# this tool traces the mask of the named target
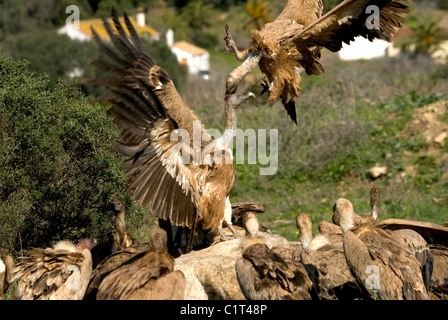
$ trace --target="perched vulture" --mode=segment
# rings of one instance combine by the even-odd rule
[[[116,252],[132,245],[138,245],[139,243],[137,239],[133,236],[127,232],[126,228],[125,217],[125,207],[124,203],[120,200],[115,200],[111,202],[115,213],[115,219],[116,230],[113,234],[113,240],[114,238],[112,252]]]
[[[413,230],[409,229],[398,229],[400,230],[395,230],[390,233],[393,238],[408,247],[410,251],[414,254],[416,258],[419,262],[423,280],[425,285],[426,291],[430,293],[431,287],[431,280],[433,271],[434,259],[429,245],[426,241],[420,234]]]
[[[361,216],[353,212],[354,226],[359,226],[359,225],[376,223],[378,220],[379,211],[379,207],[380,193],[381,195],[380,189],[376,187],[372,187],[370,191],[370,203],[371,211],[370,215],[361,215]],[[332,220],[334,224],[339,225],[339,218],[337,214],[333,212]]]
[[[137,34],[126,13],[124,14],[125,30],[116,13],[112,10],[113,27],[103,18],[104,26],[111,40],[110,44],[104,42],[92,27],[95,41],[101,50],[109,56],[114,63],[99,61],[92,62],[95,66],[108,72],[114,76],[106,78],[84,79],[85,84],[109,86],[110,90],[103,98],[112,104],[108,111],[121,131],[122,142],[116,142],[116,149],[127,158],[124,162],[129,190],[134,190],[133,197],[143,206],[158,214],[160,224],[168,233],[170,254],[176,252],[178,246],[188,251],[193,247],[193,239],[195,235],[207,234],[206,239],[211,243],[218,241],[221,233],[221,226],[224,221],[231,229],[231,214],[232,210],[229,195],[236,177],[230,144],[236,132],[236,108],[246,100],[254,96],[252,93],[226,96],[224,111],[226,118],[226,131],[219,139],[212,139],[193,112],[182,100],[167,72],[158,66]],[[187,245],[183,246],[182,235],[186,229],[188,233]]]
[[[133,236],[127,232],[126,228],[125,215],[125,207],[124,203],[120,200],[115,200],[110,203],[110,210],[114,211],[115,227],[115,231],[110,233],[105,242],[101,242],[96,245],[91,251],[92,257],[92,269],[95,269],[100,262],[110,255],[116,252],[133,245],[135,246],[139,244],[138,240]]]
[[[18,265],[15,269],[15,274],[13,280],[20,279],[18,287],[17,297],[21,300],[82,300],[91,275],[92,260],[90,251],[95,244],[92,240],[84,238],[78,241],[76,246],[71,242],[66,240],[60,241],[52,248],[40,249],[42,248],[35,248],[26,251],[27,256],[24,262]]]
[[[85,293],[84,300],[95,300],[98,288],[103,280],[108,275],[113,271],[127,264],[132,263],[144,256],[152,247],[150,243],[145,243],[147,244],[129,246],[121,250],[111,254],[106,257],[99,263],[96,266],[92,271],[90,280],[87,288]]]
[[[330,245],[330,241],[327,236],[322,234],[318,234],[313,238],[312,231],[312,223],[311,219],[307,214],[303,213],[299,213],[296,217],[296,225],[299,232],[300,239],[303,249],[311,248],[312,250],[316,250],[326,245]]]
[[[429,294],[426,289],[421,270],[421,265],[409,247],[395,239],[391,232],[370,224],[354,227],[353,216],[353,205],[349,200],[341,198],[336,201],[333,209],[339,216],[340,225],[344,234],[343,247],[348,266],[358,281],[359,285],[363,287],[372,299],[391,300],[429,300]]]
[[[431,295],[433,299],[447,299],[448,295],[448,247],[438,244],[430,244],[429,246],[433,260],[433,272],[431,278]]]
[[[14,261],[12,255],[8,255],[3,259],[0,258],[0,300],[3,300],[5,294],[9,288],[12,281],[14,268]]]
[[[179,300],[183,299],[185,287],[185,275],[179,270],[174,271],[174,258],[167,252],[167,235],[165,229],[157,228],[151,232],[150,240],[152,249],[147,252],[140,258],[131,263],[126,264],[116,269],[106,276],[99,286],[96,296],[97,300]]]
[[[239,52],[230,36],[226,37],[228,47],[232,49],[240,61],[244,61],[249,53],[262,56],[258,64],[263,74],[267,77],[267,81],[263,83],[264,91],[268,91],[269,95],[268,103],[272,104],[280,98],[290,118],[297,124],[295,104],[295,99],[299,96],[301,78],[300,73],[303,69],[309,75],[321,75],[324,70],[319,61],[322,47],[334,52],[340,51],[344,42],[348,44],[357,36],[361,36],[370,40],[379,39],[390,41],[404,21],[402,15],[408,12],[408,8],[399,2],[391,0],[346,0],[341,3],[324,15],[322,0],[288,0],[282,12],[273,22],[267,24],[260,30],[253,30],[251,36],[251,46],[247,51]],[[379,28],[371,18],[372,12],[370,6],[374,6],[379,12]]]
[[[403,219],[396,219],[393,218],[389,219],[383,220],[377,223],[377,226],[382,228],[386,230],[392,230],[409,229],[413,230],[417,232],[426,240],[428,244],[438,244],[443,246],[448,247],[448,227],[441,225],[429,222]]]
[[[258,220],[254,214],[248,214],[245,219],[245,227],[247,231],[247,238],[242,240],[243,251],[242,257],[238,258],[235,264],[236,275],[242,292],[247,300],[311,300],[311,295],[312,283],[308,276],[304,267],[300,261],[294,261],[290,256],[290,252],[286,255],[282,254],[283,250],[275,250],[275,248],[268,248],[263,237],[256,237],[259,231]]]
[[[356,278],[352,274],[347,264],[344,253],[341,239],[332,240],[325,235],[321,234],[312,237],[312,222],[309,216],[303,213],[299,213],[296,218],[296,222],[300,233],[300,238],[302,245],[302,250],[296,250],[293,254],[294,259],[302,262],[306,269],[309,277],[313,283],[314,290],[319,299],[329,300],[327,299],[350,300],[363,298],[363,293],[357,282]],[[342,239],[342,234],[337,236]]]
[[[401,219],[387,219],[377,223],[376,226],[395,234],[404,233],[403,240],[416,248],[415,252],[421,264],[422,272],[423,273],[426,287],[430,278],[431,296],[434,299],[442,299],[443,294],[448,292],[445,288],[445,292],[439,288],[438,284],[444,277],[448,277],[448,227],[430,222]],[[414,239],[424,238],[417,241],[421,245],[416,245]],[[429,247],[430,254],[426,253]],[[422,244],[427,243],[427,248]],[[416,232],[419,236],[415,236]],[[414,233],[414,236],[409,236]]]

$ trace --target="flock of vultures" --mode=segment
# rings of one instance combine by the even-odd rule
[[[168,73],[155,63],[126,14],[121,20],[113,9],[111,20],[102,19],[111,41],[103,41],[92,27],[95,42],[111,60],[92,62],[95,66],[109,73],[108,77],[82,80],[83,84],[107,86],[110,90],[101,99],[110,102],[109,114],[121,131],[121,141],[116,143],[116,148],[126,159],[124,163],[129,189],[140,205],[158,214],[159,226],[151,232],[149,243],[141,244],[126,231],[124,203],[114,200],[116,230],[105,243],[97,243],[89,239],[80,239],[76,244],[67,240],[59,241],[53,248],[32,248],[16,261],[9,255],[0,261],[0,298],[13,283],[17,289],[11,294],[10,299],[35,300],[120,299],[124,300],[239,299],[273,300],[350,299],[415,300],[444,299],[448,288],[448,226],[431,223],[398,219],[379,220],[380,189],[373,187],[370,194],[371,213],[365,216],[356,214],[349,199],[341,198],[334,203],[332,222],[324,221],[319,222],[319,234],[313,237],[311,218],[303,212],[297,215],[296,221],[300,236],[300,242],[292,242],[272,233],[259,224],[256,213],[264,210],[261,204],[249,203],[231,203],[229,196],[236,178],[233,164],[223,160],[233,156],[231,146],[237,127],[237,108],[255,95],[251,92],[237,93],[239,83],[258,65],[265,77],[261,84],[270,105],[280,99],[288,116],[297,123],[295,104],[300,90],[300,73],[321,75],[324,69],[319,61],[322,47],[334,52],[359,35],[368,39],[391,39],[403,22],[408,9],[404,3],[388,0],[346,0],[325,14],[322,0],[289,0],[278,17],[260,30],[252,30],[249,49],[240,52],[227,26],[225,40],[227,49],[242,63],[228,75],[224,97],[225,133],[215,140],[201,127],[202,141],[200,153],[208,155],[197,161],[193,144],[196,116],[183,102]],[[189,138],[180,142],[172,137],[182,131]]]

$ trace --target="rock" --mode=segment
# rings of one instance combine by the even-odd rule
[[[180,270],[184,273],[186,280],[186,285],[184,297],[185,300],[246,300],[240,289],[235,270],[235,262],[242,254],[242,249],[241,242],[244,238],[238,238],[218,243],[204,249],[190,252],[175,259],[175,270]],[[278,246],[289,248],[291,245],[289,241],[280,236],[260,231],[259,235],[264,237],[268,247]]]
[[[387,174],[388,168],[387,170],[387,166],[376,166],[367,170],[367,175],[372,179],[376,179],[382,175],[383,175]]]
[[[442,132],[442,133],[438,135],[434,138],[434,142],[440,145],[443,145],[443,143],[447,137],[448,136],[447,132]]]

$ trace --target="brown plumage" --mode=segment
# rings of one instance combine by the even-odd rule
[[[211,236],[217,234],[223,221],[231,227],[231,206],[229,198],[236,176],[233,164],[232,151],[229,147],[236,130],[236,108],[247,99],[254,97],[252,93],[229,96],[225,103],[226,127],[227,131],[221,138],[213,140],[194,114],[182,100],[167,72],[158,66],[135,31],[125,12],[124,19],[130,38],[126,33],[114,10],[112,10],[112,18],[116,33],[104,18],[104,26],[111,39],[112,46],[103,42],[92,27],[92,31],[96,44],[115,62],[96,61],[93,65],[117,76],[107,78],[85,79],[83,83],[110,87],[111,91],[102,98],[112,103],[108,112],[120,128],[123,141],[115,143],[117,150],[128,158],[123,162],[128,180],[129,190],[134,190],[133,197],[143,206],[158,214],[161,224],[167,231],[170,244],[170,252],[178,251],[174,247],[181,241],[171,231],[171,227],[182,231],[183,227],[192,230],[197,228],[201,231],[210,231]],[[188,240],[190,250],[193,235]]]
[[[138,245],[139,243],[137,239],[129,233],[128,233],[126,229],[125,216],[125,207],[124,203],[120,200],[115,200],[111,202],[115,213],[115,226],[116,230],[113,234],[113,240],[114,238],[112,252],[116,252],[132,245]]]
[[[355,213],[353,215],[354,226],[359,226],[365,224],[370,224],[378,222],[379,209],[379,205],[380,195],[381,194],[380,189],[376,187],[372,187],[370,190],[370,204],[371,210],[370,215],[359,215]],[[339,218],[337,214],[333,212],[332,220],[334,224],[339,225]]]
[[[3,300],[5,294],[8,290],[12,281],[14,273],[14,261],[12,255],[8,255],[3,259],[0,258],[0,300]]]
[[[92,300],[96,299],[98,288],[105,277],[115,270],[126,264],[132,263],[144,256],[152,247],[150,243],[146,243],[146,244],[130,246],[114,253],[109,255],[96,266],[92,271],[91,276],[85,295],[84,300]]]
[[[402,15],[408,12],[407,7],[397,1],[389,0],[346,0],[324,15],[322,0],[289,0],[281,13],[273,22],[267,24],[260,30],[253,30],[251,36],[251,47],[247,50],[262,55],[258,65],[267,78],[267,82],[263,84],[264,90],[269,92],[268,103],[273,104],[277,99],[281,98],[283,105],[291,119],[297,123],[295,105],[295,99],[299,96],[301,77],[299,72],[303,69],[310,75],[321,75],[324,70],[319,61],[322,46],[334,52],[338,51],[342,48],[342,44],[352,42],[356,36],[361,36],[370,40],[377,39],[390,40],[404,21]],[[379,29],[369,29],[366,23],[371,13],[365,11],[369,5],[374,5],[380,10]],[[232,49],[240,60],[244,59],[245,54],[240,54],[234,45]]]
[[[426,290],[420,268],[420,264],[411,250],[405,245],[395,239],[390,231],[384,230],[373,225],[363,225],[353,228],[353,206],[349,200],[341,198],[335,202],[334,212],[338,214],[341,228],[344,233],[343,246],[348,266],[358,281],[359,285],[363,287],[372,299],[393,300],[425,300],[430,298]]]
[[[76,246],[71,242],[66,240],[60,241],[52,248],[40,249],[42,248],[36,248],[26,251],[27,256],[22,258],[26,259],[15,268],[15,274],[13,280],[20,279],[18,287],[17,297],[21,300],[82,300],[90,278],[92,261],[91,258],[90,249],[94,246],[94,242],[89,239],[80,239]]]
[[[431,278],[431,297],[434,299],[446,299],[448,294],[448,288],[447,284],[448,274],[448,247],[438,244],[430,244],[429,246],[433,259],[433,270]],[[446,285],[440,285],[444,283]]]
[[[342,246],[342,241],[343,237],[341,228],[333,223],[323,220],[318,223],[318,229],[319,233],[325,235],[329,240],[332,245]]]
[[[185,287],[185,275],[180,271],[174,271],[174,258],[167,252],[167,235],[165,230],[159,228],[152,231],[150,238],[152,249],[147,252],[140,258],[131,263],[128,263],[111,272],[104,279],[98,288],[96,298],[99,300],[179,300],[183,298]]]
[[[125,210],[126,209],[124,203],[120,200],[115,200],[110,203],[110,208],[114,213],[115,227],[115,231],[110,233],[105,242],[101,242],[96,245],[91,251],[92,257],[92,269],[95,269],[100,262],[110,255],[127,247],[134,245],[134,246],[139,244],[138,240],[133,236],[127,232],[126,226],[125,215],[126,215]]]
[[[257,243],[251,245],[244,250],[242,257],[236,261],[235,267],[239,284],[245,297],[250,300],[310,300],[311,296],[310,292],[312,285],[304,267],[301,263],[273,252],[264,243]]]
[[[425,239],[421,235],[415,231],[410,229],[398,229],[400,230],[395,230],[390,233],[393,238],[403,244],[410,249],[410,251],[414,254],[420,265],[422,276],[425,286],[427,292],[430,292],[431,280],[432,275],[433,271],[433,266],[434,260],[429,246]]]
[[[296,218],[296,222],[300,233],[300,239],[304,250],[300,250],[300,254],[294,253],[295,259],[301,261],[305,267],[309,276],[313,283],[315,291],[319,299],[328,299],[351,300],[357,298],[362,298],[363,294],[358,284],[356,279],[352,274],[347,264],[342,245],[342,234],[337,240],[332,242],[326,235],[319,234],[312,238],[312,222],[309,216],[303,213],[299,213]]]
[[[392,219],[383,220],[377,223],[377,226],[387,230],[411,229],[417,232],[430,244],[439,244],[448,247],[448,227],[441,225],[429,222],[403,219]]]
[[[271,249],[267,246],[262,238],[257,237],[259,229],[256,216],[252,214],[245,217],[245,227],[247,231],[248,237],[243,240],[243,250],[242,257],[238,259],[235,264],[235,269],[239,285],[246,299],[253,300],[311,300],[311,293],[312,283],[308,276],[304,267],[301,262],[295,261],[289,256],[290,252],[286,255],[281,254],[282,250],[277,250]]]

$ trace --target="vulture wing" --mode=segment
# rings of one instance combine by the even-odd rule
[[[392,230],[410,229],[415,231],[421,235],[429,244],[439,244],[444,246],[448,246],[448,227],[441,225],[435,224],[430,222],[401,219],[387,219],[377,223],[377,227],[387,230]]]
[[[405,20],[401,15],[405,14],[409,11],[407,6],[397,1],[385,0],[345,0],[322,17],[306,27],[301,31],[295,35],[287,35],[286,38],[291,38],[298,43],[305,43],[307,47],[322,46],[334,52],[339,51],[342,47],[343,43],[349,44],[356,36],[361,36],[370,40],[379,39],[390,41],[397,30]],[[378,12],[378,21],[372,19],[372,15]],[[379,29],[374,25],[379,22]]]
[[[150,300],[157,299],[157,293],[150,289],[155,286],[156,281],[163,281],[164,276],[172,272],[174,267],[174,259],[167,253],[159,253],[151,250],[143,257],[130,264],[127,264],[111,272],[103,281],[98,288],[97,299],[102,300],[125,300],[129,299],[140,291],[143,291],[139,299],[148,299]],[[150,292],[149,296],[145,296],[144,292]]]
[[[271,250],[264,244],[255,244],[248,247],[243,253],[242,258],[238,259],[235,266],[238,281],[245,297],[252,300],[306,300],[310,299],[310,295],[308,291],[311,286],[311,282],[308,277],[304,266],[300,263],[279,255]]]
[[[94,38],[100,49],[109,56],[114,63],[95,61],[93,65],[117,76],[108,78],[84,79],[84,83],[110,87],[110,91],[103,98],[112,103],[108,112],[121,129],[122,142],[116,144],[117,150],[127,158],[124,162],[130,189],[134,189],[134,199],[139,201],[143,207],[147,207],[160,218],[178,226],[192,228],[196,208],[199,213],[200,202],[197,196],[200,181],[196,176],[202,169],[192,161],[193,157],[192,143],[194,126],[198,123],[202,134],[208,136],[195,115],[183,102],[167,72],[158,66],[137,34],[128,17],[124,13],[125,30],[117,16],[116,11],[112,9],[112,18],[115,31],[105,18],[103,23],[113,46],[104,42],[92,28]]]
[[[21,300],[47,300],[55,296],[56,292],[66,285],[70,282],[73,284],[73,288],[76,289],[76,278],[80,276],[75,274],[80,272],[84,258],[83,254],[78,252],[73,252],[65,250],[53,250],[52,248],[42,249],[37,248],[26,251],[27,256],[25,261],[15,268],[14,280],[20,278],[18,289],[18,293]],[[70,297],[65,297],[65,299],[70,299]]]

